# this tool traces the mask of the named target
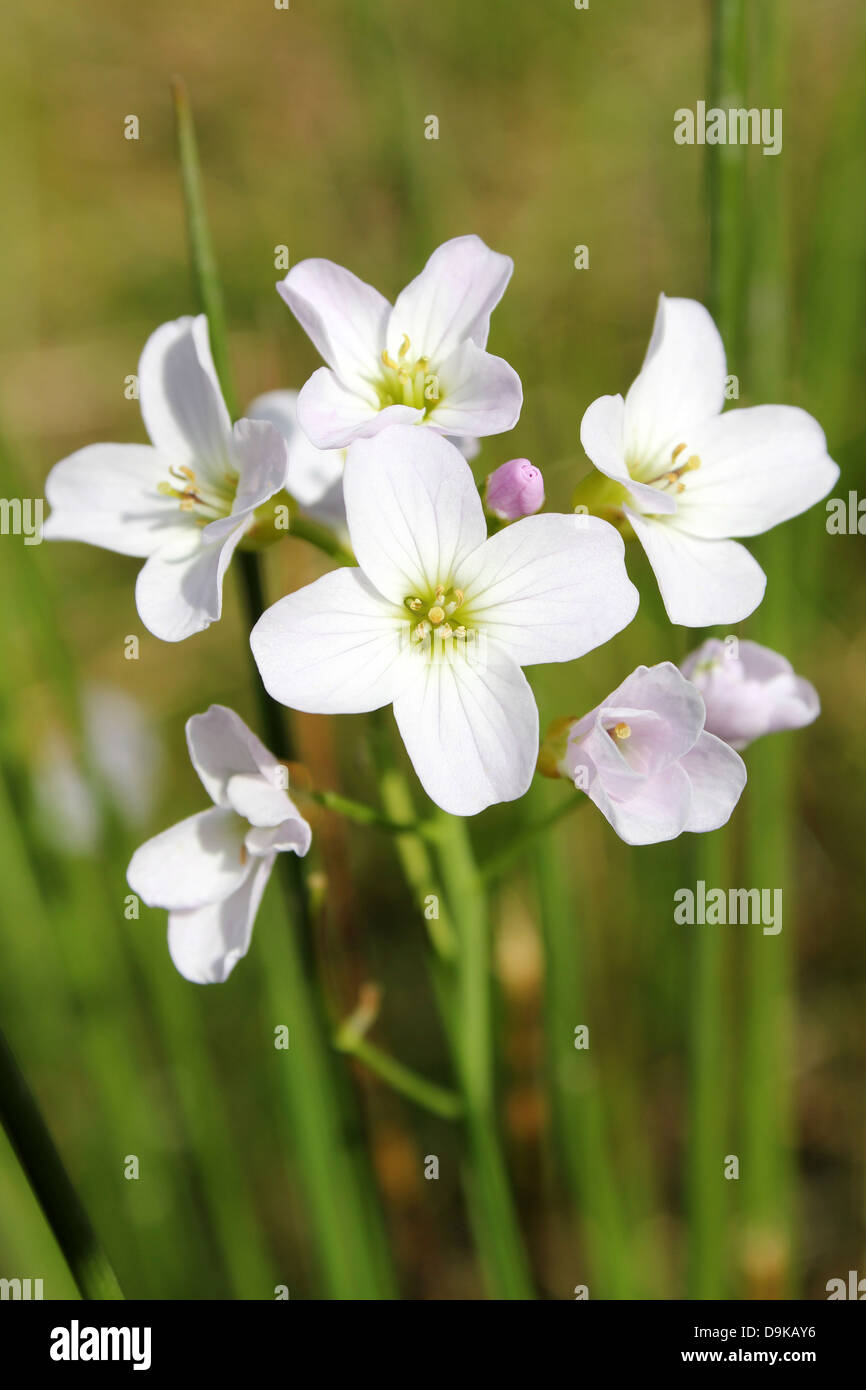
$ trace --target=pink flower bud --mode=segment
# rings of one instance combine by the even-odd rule
[[[544,484],[541,472],[526,459],[518,458],[505,463],[495,470],[487,479],[485,498],[486,508],[495,516],[504,521],[513,521],[537,512],[544,503]]]

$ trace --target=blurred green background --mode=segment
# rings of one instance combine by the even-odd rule
[[[673,112],[709,96],[711,5],[481,0],[412,7],[395,0],[291,0],[291,7],[90,1],[84,8],[50,0],[8,21],[0,56],[4,201],[0,370],[3,496],[39,497],[50,465],[90,441],[144,441],[137,404],[123,396],[145,338],[160,322],[194,310],[168,82],[178,72],[190,89],[241,397],[302,384],[319,359],[275,292],[274,247],[340,262],[393,298],[443,239],[473,230],[516,262],[514,279],[492,322],[491,349],[515,365],[525,387],[524,413],[513,436],[485,439],[477,476],[520,454],[543,468],[551,506],[565,509],[586,463],[579,445],[580,416],[596,395],[626,389],[642,361],[658,294],[713,296],[706,149],[675,146]],[[770,575],[766,605],[736,631],[782,650],[821,692],[821,721],[748,750],[750,783],[727,834],[628,850],[591,807],[578,811],[501,882],[494,897],[500,1109],[520,1215],[541,1295],[566,1299],[583,1283],[594,1297],[824,1297],[826,1280],[866,1267],[863,1080],[866,698],[862,538],[826,535],[824,505],[753,547]],[[281,900],[271,885],[248,956],[225,986],[199,990],[176,976],[165,949],[164,913],[124,920],[125,866],[136,843],[203,804],[183,743],[184,719],[218,700],[257,725],[241,605],[230,573],[223,622],[180,646],[163,645],[141,628],[132,599],[137,562],[79,545],[32,546],[0,537],[2,753],[0,1017],[129,1297],[218,1299],[323,1296],[286,1099],[293,1053],[274,1050],[274,1027],[291,1023],[280,981]],[[735,217],[733,313],[716,298],[744,405],[771,399],[802,405],[820,420],[843,474],[835,495],[863,487],[866,251],[866,13],[854,0],[750,6],[748,104],[784,108],[783,154],[745,150],[727,192]],[[450,1071],[424,964],[424,932],[386,835],[319,815],[317,955],[335,1021],[352,1010],[364,980],[385,988],[376,1041],[445,1085]],[[459,1184],[457,1128],[414,1109],[355,1064],[340,1061],[361,1097],[349,1142],[371,1151],[402,1297],[434,1300],[483,1296]],[[532,673],[543,720],[589,709],[639,663],[682,658],[701,638],[668,625],[642,553],[628,554],[643,599],[636,623],[582,663]],[[73,1283],[5,1140],[0,1145],[0,1277],[44,1277],[46,1298],[74,1296]],[[716,872],[722,884],[784,888],[784,931],[675,926],[673,891]],[[303,757],[316,784],[376,800],[364,719],[300,718]],[[291,539],[267,555],[271,599],[320,573],[320,556]],[[471,825],[480,854],[500,850],[524,812],[505,806]],[[82,709],[122,783],[118,800],[98,751],[81,740]],[[107,688],[135,701],[131,725],[92,699]],[[722,1180],[724,1154],[740,1156],[740,1181]],[[573,1028],[589,1025],[589,1052],[573,1050]],[[530,798],[539,812],[560,788],[538,787]],[[423,1178],[428,1154],[440,1156],[439,1182]],[[589,269],[574,269],[575,246],[589,247]],[[126,1156],[139,1157],[139,1180],[124,1179]],[[439,117],[439,141],[423,138],[429,114]],[[140,139],[123,138],[128,115],[139,117]],[[126,636],[140,638],[139,659],[125,660]]]

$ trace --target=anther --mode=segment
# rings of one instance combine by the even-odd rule
[[[685,443],[680,443],[673,449],[671,456],[671,462],[675,463],[677,458],[687,447]]]
[[[618,722],[610,732],[616,739],[621,741],[626,740],[631,736],[631,730],[629,725],[625,722]]]

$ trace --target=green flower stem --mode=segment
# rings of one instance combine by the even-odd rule
[[[538,837],[543,835],[557,824],[566,816],[586,802],[588,797],[570,795],[559,801],[544,815],[537,820],[522,827],[506,845],[502,851],[483,862],[479,871],[485,883],[489,883],[497,878],[519,857],[534,847]]]
[[[38,1107],[4,1035],[0,1031],[0,1119],[61,1250],[83,1299],[98,1301],[122,1300],[124,1296],[111,1265],[71,1182]]]
[[[343,1027],[335,1036],[335,1045],[338,1050],[357,1059],[394,1089],[418,1105],[443,1119],[452,1120],[459,1118],[462,1112],[462,1103],[459,1095],[424,1078],[357,1033],[350,1027]]]
[[[272,982],[272,996],[290,1018],[295,1050],[287,1075],[285,1092],[291,1113],[293,1135],[328,1293],[333,1298],[391,1298],[395,1291],[380,1210],[365,1158],[349,1147],[348,1130],[355,1099],[337,1072],[329,1040],[330,1028],[320,991],[313,980],[312,915],[304,861],[291,852],[277,856],[291,928],[273,950],[279,951],[280,982]],[[184,84],[175,79],[173,93],[192,264],[201,307],[208,316],[213,359],[231,416],[237,417],[237,399],[232,382],[222,293],[208,226],[192,116]],[[269,699],[253,662],[254,680],[264,735],[274,755],[290,761],[296,758],[290,727],[280,708]],[[235,558],[251,627],[266,607],[258,552],[239,550]]]
[[[699,925],[691,942],[690,965],[691,980],[689,1034],[690,1066],[690,1120],[688,1150],[688,1295],[699,1300],[726,1297],[730,1251],[726,1242],[724,1156],[731,1146],[726,1141],[728,1108],[724,1003],[726,943],[720,931]],[[710,236],[710,305],[723,338],[729,362],[738,363],[742,342],[746,205],[745,149],[744,145],[708,146],[706,170]],[[713,0],[709,82],[713,106],[746,107],[746,0]],[[714,885],[725,885],[731,870],[728,829],[697,837],[690,863],[696,878]]]
[[[299,793],[299,798],[305,797],[328,810],[340,815],[356,824],[375,827],[394,834],[411,835],[433,839],[433,834],[428,826],[422,821],[408,821],[392,819],[376,809],[332,791],[326,790],[310,790]]]
[[[588,1001],[584,978],[580,924],[576,913],[574,888],[567,871],[568,856],[554,834],[539,836],[533,853],[545,954],[545,1017],[548,1080],[556,1138],[566,1182],[581,1222],[589,1264],[591,1295],[622,1300],[641,1296],[633,1273],[635,1255],[607,1131],[601,1083],[591,1050],[579,1051],[574,1046],[574,1027],[588,1022]],[[535,799],[547,789],[535,787]]]

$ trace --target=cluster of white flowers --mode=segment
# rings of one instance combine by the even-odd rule
[[[538,710],[522,667],[578,659],[622,630],[635,616],[640,596],[626,574],[624,539],[637,538],[649,556],[671,622],[693,627],[741,621],[761,602],[767,577],[736,537],[755,535],[805,510],[830,491],[838,475],[818,423],[799,408],[773,405],[722,412],[726,374],[724,346],[708,312],[694,300],[661,298],[645,362],[626,396],[601,396],[584,413],[580,440],[597,473],[576,513],[543,513],[543,476],[527,459],[512,459],[490,474],[482,501],[469,464],[479,437],[508,432],[521,414],[522,384],[510,364],[486,351],[490,317],[511,278],[512,261],[467,235],[441,245],[393,304],[343,267],[324,260],[302,261],[276,288],[325,360],[299,392],[270,391],[233,426],[214,369],[205,317],[184,318],[160,326],[145,345],[139,369],[140,404],[150,445],[93,444],[58,463],[48,477],[46,537],[81,540],[144,559],[135,592],[145,627],[167,642],[185,639],[220,618],[223,579],[235,549],[272,541],[276,506],[307,514],[351,544],[358,567],[340,567],[281,599],[261,616],[249,640],[270,696],[297,711],[362,713],[389,705],[420,781],[431,799],[451,814],[469,815],[526,793],[536,769],[571,780],[591,797],[624,841],[644,844],[725,824],[746,782],[739,748],[761,733],[803,725],[818,715],[817,695],[780,656],[745,641],[733,661],[719,644],[707,643],[683,665],[640,666],[585,718],[556,720],[539,752]],[[248,946],[255,911],[276,852],[309,848],[310,828],[287,794],[275,759],[233,712],[216,705],[186,726],[192,761],[216,806],[151,840],[133,856],[129,883],[147,902],[169,909],[171,954],[181,973],[196,981],[223,980]]]

